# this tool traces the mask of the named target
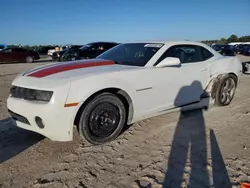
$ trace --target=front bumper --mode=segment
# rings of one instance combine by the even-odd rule
[[[7,106],[13,118],[14,123],[19,127],[28,130],[38,133],[54,141],[71,141],[73,138],[73,128],[74,118],[77,110],[77,106],[73,107],[64,107],[64,104],[59,105],[54,103],[43,103],[36,101],[27,101],[27,100],[10,97],[7,100]],[[39,127],[36,121],[36,117],[40,117],[45,127],[41,128]]]

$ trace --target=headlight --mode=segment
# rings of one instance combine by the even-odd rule
[[[53,94],[53,91],[36,90],[34,89],[25,88],[16,86],[12,86],[10,89],[10,95],[11,97],[20,98],[27,100],[33,100],[49,102]]]

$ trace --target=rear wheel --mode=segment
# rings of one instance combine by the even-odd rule
[[[219,81],[216,93],[215,100],[215,104],[218,106],[225,106],[230,104],[235,94],[237,82],[236,82],[237,80],[235,76],[228,74],[226,76],[222,77],[223,78]]]
[[[78,127],[80,136],[85,139],[92,144],[103,144],[111,141],[115,139],[122,131],[125,124],[126,116],[126,112],[125,107],[123,103],[116,95],[109,93],[104,93],[97,96],[89,102],[84,109],[81,114],[79,123]]]
[[[25,63],[32,63],[33,62],[33,58],[31,56],[27,56],[29,57],[26,57],[25,61],[27,62]]]

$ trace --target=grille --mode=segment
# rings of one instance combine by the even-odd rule
[[[14,120],[21,122],[25,124],[31,125],[30,124],[27,118],[25,118],[25,117],[13,112],[14,111],[8,110],[9,114],[11,115]]]

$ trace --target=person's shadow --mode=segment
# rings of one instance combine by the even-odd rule
[[[179,119],[174,135],[168,161],[168,166],[163,185],[164,188],[179,188],[183,187],[182,183],[187,183],[189,188],[197,188],[210,187],[209,174],[207,170],[207,144],[205,124],[203,116],[203,108],[207,109],[209,102],[209,98],[202,99],[203,103],[195,110],[189,111],[185,111],[185,107],[182,107]],[[196,94],[202,90],[202,84],[198,81],[194,81],[191,85],[182,87],[179,92],[175,100],[175,105],[179,104],[180,98],[184,96],[183,94],[188,95]],[[218,151],[212,151],[212,155],[221,153]],[[229,178],[226,178],[226,185],[230,184]],[[188,153],[190,147],[190,161],[188,161]],[[184,178],[189,180],[188,182],[184,182],[183,176],[187,176]],[[213,182],[214,187],[217,188],[218,183]],[[221,174],[213,174],[213,177],[217,176],[221,176]],[[223,158],[218,156],[215,158],[223,160]],[[219,147],[215,147],[211,148],[219,150]],[[211,143],[212,146],[219,145]],[[214,138],[210,141],[217,141]],[[191,88],[195,88],[194,90]]]

